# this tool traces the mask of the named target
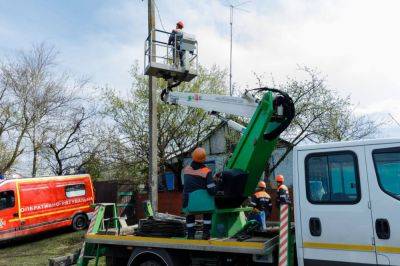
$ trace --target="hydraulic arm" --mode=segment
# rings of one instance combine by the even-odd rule
[[[162,98],[166,103],[197,108],[202,109],[216,115],[228,123],[229,126],[243,133],[243,134],[232,155],[226,164],[225,169],[240,169],[249,174],[244,191],[243,196],[248,196],[252,194],[270,156],[275,147],[277,139],[282,131],[288,126],[294,115],[294,107],[291,98],[285,93],[276,89],[266,88],[258,88],[257,91],[265,91],[261,99],[258,99],[248,91],[241,97],[181,92],[171,92],[163,94]],[[224,118],[220,113],[245,117],[251,119],[246,128],[231,120]]]
[[[186,212],[197,213],[212,209],[213,215],[213,226],[212,235],[216,237],[231,236],[237,233],[245,225],[244,210],[241,205],[246,198],[252,194],[276,145],[279,135],[287,128],[294,116],[294,105],[291,98],[284,92],[269,88],[259,88],[252,91],[265,92],[259,100],[247,91],[243,97],[235,97],[216,95],[206,95],[194,93],[172,92],[164,93],[162,97],[166,103],[180,105],[203,109],[213,114],[221,113],[246,117],[251,119],[246,128],[231,122],[231,126],[241,131],[242,135],[233,153],[227,162],[218,182],[218,190],[213,207],[205,205],[206,192],[200,191],[190,194],[189,206]]]

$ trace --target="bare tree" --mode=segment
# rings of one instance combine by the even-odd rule
[[[320,121],[320,127],[316,129],[315,134],[310,139],[310,141],[317,143],[332,141],[340,141],[357,140],[375,136],[379,131],[380,126],[384,123],[371,120],[367,115],[355,115],[349,98],[347,98],[342,100],[341,105],[334,111],[328,114],[324,117],[325,121]]]
[[[291,124],[282,135],[282,138],[290,143],[282,155],[273,165],[269,167],[269,171],[273,172],[276,168],[290,153],[295,146],[302,142],[320,142],[361,139],[376,134],[379,125],[365,116],[358,116],[354,114],[352,105],[349,97],[341,97],[333,90],[326,87],[326,80],[318,71],[305,67],[299,69],[306,75],[305,79],[301,80],[290,78],[284,83],[276,86],[290,95],[294,102],[296,110],[295,116]],[[260,86],[264,85],[262,81],[262,76],[256,75],[257,80]]]
[[[32,176],[36,176],[37,170],[37,163],[39,154],[47,135],[51,130],[48,121],[59,109],[64,107],[77,99],[74,95],[76,89],[82,87],[85,82],[71,82],[69,76],[57,70],[57,66],[56,61],[57,53],[54,48],[43,44],[34,45],[31,50],[19,52],[17,55],[7,62],[2,64],[0,68],[0,103],[1,107],[0,120],[0,134],[6,155],[2,157],[0,171],[7,171],[15,163],[17,158],[25,151],[31,147],[32,155]]]
[[[47,95],[41,94],[38,88],[46,75],[46,67],[52,59],[52,53],[42,53],[44,47],[34,48],[33,52],[28,54],[22,52],[14,59],[0,65],[1,107],[1,130],[0,134],[7,156],[2,157],[1,167],[0,171],[4,172],[9,170],[24,150],[23,140],[34,122],[46,111],[42,104]]]
[[[68,107],[62,110],[62,113],[58,119],[54,119],[51,124],[52,128],[51,132],[50,132],[42,152],[44,157],[53,173],[57,175],[63,175],[75,172],[83,171],[86,164],[95,157],[99,149],[100,144],[95,137],[95,128],[91,127],[91,120],[96,113],[92,111],[88,112],[85,108],[68,106]]]

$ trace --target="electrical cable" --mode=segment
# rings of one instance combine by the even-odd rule
[[[270,132],[264,134],[264,139],[269,141],[274,139],[276,138],[289,126],[295,115],[295,108],[294,103],[292,99],[287,93],[280,90],[274,88],[264,87],[260,87],[255,89],[247,90],[248,91],[254,91],[258,92],[263,91],[268,91],[279,94],[280,96],[275,97],[274,102],[274,107],[281,105],[283,106],[283,121],[274,129]]]
[[[157,11],[158,17],[160,21],[161,27],[162,27],[165,32],[166,30],[164,27],[162,19],[160,13],[156,0],[154,0],[154,3]]]

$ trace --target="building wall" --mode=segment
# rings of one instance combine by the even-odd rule
[[[225,131],[225,127],[222,127],[213,132],[211,136],[201,143],[201,146],[206,150],[207,154],[212,155],[226,153],[226,146]]]
[[[275,176],[280,174],[284,176],[286,185],[291,186],[293,186],[293,154],[291,151],[287,156],[279,165],[273,172],[269,178],[270,181],[273,181]],[[285,151],[285,148],[279,148],[275,150],[274,151],[270,160],[270,165],[272,165],[279,160],[279,159]]]

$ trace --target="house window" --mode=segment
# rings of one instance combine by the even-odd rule
[[[397,199],[400,200],[400,147],[396,148],[392,148],[375,150],[373,152],[373,157],[375,168],[376,173],[378,180],[379,185],[384,192]]]
[[[309,201],[314,204],[355,204],[360,200],[361,196],[357,160],[356,155],[352,152],[346,151],[348,152],[317,154],[311,154],[306,157],[306,185],[307,197]]]
[[[87,195],[86,194],[85,185],[83,184],[77,184],[73,185],[67,185],[65,188],[66,197],[69,198],[83,196]]]
[[[14,207],[15,205],[15,200],[14,191],[10,190],[8,191],[6,191],[0,192],[0,210],[1,210]]]

